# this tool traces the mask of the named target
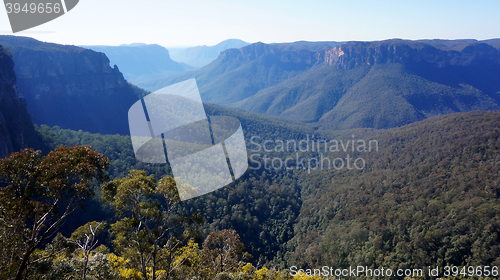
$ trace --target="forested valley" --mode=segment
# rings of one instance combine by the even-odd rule
[[[23,37],[0,35],[0,85],[0,279],[205,279],[232,280],[327,279],[316,276],[294,276],[291,267],[314,270],[325,266],[345,270],[352,266],[410,270],[437,266],[476,267],[500,267],[500,127],[498,67],[498,41],[419,41],[391,40],[371,43],[301,42],[286,44],[251,44],[241,49],[225,51],[212,63],[201,69],[158,81],[163,85],[194,77],[199,81],[201,96],[219,104],[202,103],[207,116],[233,116],[242,124],[250,167],[238,180],[220,189],[182,202],[169,164],[148,164],[136,160],[127,121],[129,107],[149,93],[127,82],[116,66],[112,68],[105,54],[78,47],[46,43]],[[457,275],[457,280],[469,277],[466,273]],[[221,105],[230,105],[248,110],[226,107]]]
[[[148,222],[157,230],[147,234],[159,234],[168,227],[167,233],[160,240],[155,271],[159,277],[185,277],[191,275],[204,279],[219,277],[252,277],[256,279],[287,279],[286,269],[293,265],[304,268],[315,268],[319,266],[346,267],[353,263],[370,267],[417,268],[434,264],[459,266],[484,264],[499,266],[500,239],[498,235],[499,219],[500,113],[488,112],[472,112],[443,116],[391,130],[320,131],[316,137],[326,139],[347,139],[353,134],[378,141],[381,149],[363,155],[367,163],[364,170],[311,170],[293,171],[268,169],[250,170],[236,183],[204,196],[182,202],[166,190],[174,186],[167,167],[141,163],[133,157],[129,136],[103,135],[42,126],[37,129],[48,151],[61,146],[88,145],[109,159],[108,182],[94,188],[95,193],[82,210],[78,210],[58,228],[61,233],[46,241],[31,257],[30,269],[43,279],[81,273],[86,257],[88,277],[116,277],[124,279],[151,277],[153,267],[151,259],[141,264],[141,254],[152,254],[156,246],[139,225]],[[228,254],[228,266],[217,263],[205,263],[218,247]],[[77,245],[91,236],[88,253]],[[131,193],[141,197],[139,205],[132,206]],[[334,156],[343,157],[342,151]],[[273,151],[272,156],[281,156]],[[132,193],[127,188],[136,188]]]

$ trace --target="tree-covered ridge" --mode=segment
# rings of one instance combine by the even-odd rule
[[[52,128],[42,124],[37,130],[45,145],[45,153],[60,146],[91,145],[96,150],[107,156],[110,160],[110,166],[108,173],[111,178],[116,178],[123,177],[132,169],[145,169],[152,174],[155,174],[159,178],[166,174],[165,168],[155,169],[155,165],[146,165],[136,160],[133,151],[130,137],[117,135],[109,135],[93,134],[88,132],[63,129],[57,126]]]
[[[58,126],[50,127],[46,125],[42,125],[36,128],[45,145],[45,153],[62,145],[90,145],[95,149],[109,157],[111,161],[109,172],[110,178],[116,178],[125,176],[130,169],[134,169],[147,170],[150,174],[154,174],[159,178],[167,174],[168,166],[156,164],[146,164],[141,162],[136,159],[132,148],[132,144],[129,136],[102,134],[95,134],[79,130],[62,129]],[[251,145],[249,139],[253,136],[258,136],[264,139],[273,139],[277,138],[288,139],[304,139],[309,135],[315,133],[313,127],[303,124],[271,116],[264,116],[234,108],[230,108],[208,103],[204,103],[205,110],[208,116],[231,116],[237,118],[241,123],[248,148]],[[141,89],[136,88],[138,96],[141,92]]]
[[[419,268],[431,265],[500,265],[500,241],[500,194],[499,183],[500,161],[500,112],[472,112],[464,114],[453,114],[382,132],[376,137],[380,144],[380,152],[367,154],[367,168],[361,171],[331,172],[319,172],[303,177],[300,181],[303,186],[301,196],[303,203],[295,230],[295,236],[289,243],[290,256],[288,262],[306,267],[314,267],[325,265],[345,267],[353,264],[377,267]]]

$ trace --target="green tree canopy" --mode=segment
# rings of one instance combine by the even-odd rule
[[[173,252],[181,246],[182,242],[174,237],[174,229],[183,226],[185,220],[178,218],[175,212],[180,200],[174,179],[166,176],[157,181],[153,176],[147,176],[145,171],[137,170],[131,170],[125,178],[114,180],[102,186],[103,198],[111,203],[117,209],[117,214],[121,215],[122,219],[111,225],[111,232],[115,237],[113,241],[116,251],[131,260],[133,265],[140,267],[143,279],[155,279],[159,273],[158,268],[163,267],[162,272],[168,275],[171,271],[171,266],[174,259]]]
[[[88,146],[63,147],[63,146],[42,157],[41,152],[30,149],[25,149],[0,161],[0,277],[4,279],[13,277],[17,279],[27,278],[24,272],[29,264],[31,255],[40,244],[54,233],[62,221],[79,207],[83,207],[86,200],[94,194],[93,189],[96,184],[107,180],[106,171],[109,165],[109,160],[101,154],[93,150]]]

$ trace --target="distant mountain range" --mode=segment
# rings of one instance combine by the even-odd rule
[[[500,107],[500,39],[483,41],[469,40],[428,40],[414,41],[394,39],[376,42],[349,42],[345,43],[329,42],[301,42],[281,44],[269,44],[257,43],[238,49],[226,50],[213,62],[201,69],[177,75],[142,85],[144,89],[153,90],[190,78],[196,78],[204,101],[229,106],[233,106],[252,111],[315,124],[322,127],[340,129],[359,127],[386,128],[403,125],[437,115],[475,110],[494,110]]]
[[[167,49],[159,45],[153,44],[149,45],[145,44],[129,44],[131,45],[109,46],[81,46],[95,51],[104,53],[110,60],[111,65],[117,65],[120,70],[128,81],[134,84],[138,84],[144,82],[157,79],[195,69],[194,67],[172,60]]]
[[[250,44],[238,39],[228,39],[216,45],[212,46],[205,46],[207,45],[193,47],[183,48],[169,48],[171,58],[176,61],[184,63],[195,67],[200,68],[208,64],[217,58],[222,51],[229,49],[236,48],[241,48]]]
[[[398,39],[375,42],[302,42],[275,44],[256,43],[237,49],[228,49],[222,52],[215,61],[199,70],[178,74],[149,83],[147,89],[152,91],[165,86],[195,77],[204,102],[236,107],[256,113],[275,116],[330,129],[371,128],[387,128],[400,126],[433,116],[477,110],[497,110],[500,106],[500,40],[477,41],[473,40],[432,40],[412,41]],[[126,82],[118,68],[111,68],[105,54],[78,47],[45,43],[29,38],[13,36],[0,36],[0,43],[11,50],[15,64],[19,95],[26,100],[28,110],[36,124],[58,125],[64,128],[110,134],[128,134],[127,112],[131,105],[147,92]],[[136,47],[128,46],[123,49]]]

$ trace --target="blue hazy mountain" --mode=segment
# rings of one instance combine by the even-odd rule
[[[157,44],[150,44],[134,43],[134,44],[115,46],[81,46],[99,52],[103,52],[109,58],[111,65],[117,65],[120,70],[128,81],[135,84],[165,77],[171,75],[181,73],[185,71],[194,69],[194,67],[172,60],[167,49]]]
[[[129,133],[127,117],[129,107],[137,101],[140,90],[127,82],[117,67],[111,68],[106,54],[75,46],[54,44],[42,42],[28,37],[12,36],[0,36],[0,44],[9,49],[13,58],[19,96],[26,101],[28,111],[31,115],[34,123],[92,132],[106,134],[113,134],[118,133],[124,135]]]
[[[233,48],[240,48],[250,44],[238,39],[228,39],[214,46],[205,46],[207,45],[193,47],[183,48],[169,48],[170,54],[172,59],[179,62],[182,62],[195,67],[200,68],[208,64],[217,58],[222,51]]]

